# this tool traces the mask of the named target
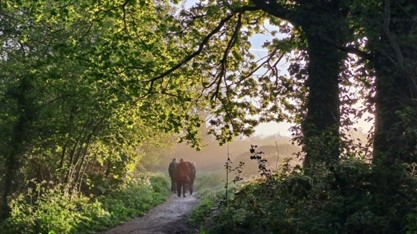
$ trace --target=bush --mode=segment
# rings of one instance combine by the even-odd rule
[[[90,202],[90,199],[74,192],[69,193],[67,188],[61,184],[55,185],[48,184],[44,181],[36,184],[36,189],[29,189],[26,194],[22,194],[11,201],[10,205],[11,209],[11,214],[4,222],[2,231],[5,233],[74,233],[83,230],[94,228],[96,224],[97,220],[109,218],[109,214],[102,208],[100,203],[96,202]],[[84,228],[80,229],[81,225]]]
[[[192,211],[188,220],[191,224],[198,225],[204,223],[206,217],[208,217],[213,211],[216,207],[216,204],[219,199],[219,197],[218,193],[206,193],[200,200],[196,207]]]
[[[37,183],[34,189],[29,189],[25,194],[21,194],[13,199],[10,203],[11,210],[11,214],[1,225],[2,233],[8,234],[21,233],[90,233],[93,231],[101,230],[115,226],[132,217],[143,215],[151,208],[164,201],[169,194],[168,184],[166,178],[161,175],[152,175],[142,177],[122,186],[118,189],[113,191],[106,196],[102,196],[95,199],[87,197],[76,191],[69,192],[68,188],[62,184],[56,185],[47,182]]]
[[[110,213],[112,221],[107,224],[110,226],[114,226],[123,222],[130,218],[141,216],[147,212],[153,207],[165,201],[167,197],[170,193],[168,189],[168,184],[165,178],[161,175],[154,175],[150,177],[144,176],[143,178],[135,179],[121,187],[119,189],[100,199],[105,209]]]
[[[213,209],[208,206],[219,202],[217,201],[203,201],[203,209],[196,211],[196,221],[207,215],[213,220],[210,228],[206,233],[329,233],[415,233],[417,229],[416,221],[417,185],[415,170],[403,170],[400,190],[383,194],[378,182],[374,169],[368,164],[356,158],[344,158],[328,170],[314,171],[314,178],[305,175],[301,168],[281,171],[244,184],[241,189],[237,190],[226,205],[217,207],[217,211],[206,214]]]
[[[167,177],[163,174],[152,174],[149,178],[150,182],[154,192],[157,194],[155,195],[161,195],[161,198],[165,198],[166,196],[170,195],[170,190],[167,188],[170,188],[170,182]]]

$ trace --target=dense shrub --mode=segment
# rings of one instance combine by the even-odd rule
[[[375,179],[373,168],[369,164],[354,158],[347,158],[342,160],[328,170],[316,171],[313,178],[305,175],[301,169],[281,171],[266,177],[248,183],[234,193],[234,197],[228,203],[209,215],[213,221],[208,233],[326,233],[413,233],[416,229],[416,213],[413,209],[416,205],[416,193],[417,183],[413,174],[404,174],[402,181],[402,191],[392,191],[393,195],[380,193],[379,185],[374,183]],[[384,207],[380,205],[384,202],[390,206]]]
[[[163,202],[169,193],[168,186],[163,177],[155,177],[151,180],[148,176],[140,179],[137,179],[123,186],[118,190],[113,192],[101,200],[105,209],[110,213],[113,221],[110,225],[115,225],[129,218],[142,215],[154,206]],[[151,183],[153,181],[153,186]]]
[[[217,192],[210,192],[212,193],[207,193],[203,196],[201,197],[199,202],[196,207],[192,210],[191,214],[188,220],[191,224],[197,225],[203,223],[204,223],[206,217],[208,217],[214,210],[217,206],[216,206],[220,197],[219,193]]]
[[[17,195],[10,203],[11,209],[11,216],[0,225],[3,233],[58,233],[62,234],[69,233],[90,233],[94,231],[112,227],[125,221],[129,218],[142,215],[154,206],[164,201],[169,194],[167,179],[163,175],[155,174],[157,175],[144,176],[140,179],[136,179],[107,194],[108,195],[95,198],[87,197],[74,190],[70,190],[65,186],[60,184],[56,185],[46,182],[38,183],[24,194]]]
[[[105,220],[109,217],[109,213],[103,209],[101,204],[73,191],[69,193],[66,187],[62,185],[52,185],[45,182],[37,183],[35,189],[29,189],[26,194],[21,194],[10,202],[11,210],[11,216],[4,222],[2,231],[5,233],[74,233],[82,230],[86,228],[95,228],[100,220]]]

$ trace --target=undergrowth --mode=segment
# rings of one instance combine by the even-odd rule
[[[61,184],[54,184],[46,182],[36,183],[34,188],[28,189],[25,194],[21,194],[16,197],[10,202],[11,210],[11,215],[0,225],[1,233],[9,234],[16,233],[63,233],[91,233],[95,231],[107,229],[115,226],[125,221],[130,218],[143,215],[152,207],[165,201],[170,194],[167,179],[161,175],[152,175],[136,179],[108,193],[108,194],[93,198],[86,196],[75,190],[70,190]]]
[[[304,174],[303,169],[297,166],[284,165],[276,172],[265,171],[264,162],[258,153],[256,157],[251,158],[259,161],[260,178],[236,186],[232,195],[228,197],[226,203],[222,192],[208,194],[202,198],[200,204],[193,212],[189,220],[194,225],[200,227],[201,233],[238,233],[242,234],[287,233],[329,234],[340,233],[416,233],[417,229],[417,178],[412,169],[404,170],[410,172],[403,175],[401,191],[391,191],[387,194],[381,193],[371,165],[355,157],[343,158],[336,164],[327,170],[323,169],[315,171],[313,178]],[[413,165],[404,165],[408,167]]]

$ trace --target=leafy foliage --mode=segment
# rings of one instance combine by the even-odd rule
[[[125,186],[114,191],[106,197],[100,197],[93,199],[85,196],[75,190],[70,193],[66,192],[65,185],[53,185],[46,182],[38,183],[34,183],[34,188],[27,191],[26,194],[22,194],[12,200],[11,205],[11,216],[2,223],[3,233],[90,233],[108,227],[112,227],[130,218],[140,216],[147,212],[152,207],[164,201],[169,194],[167,179],[161,175],[153,175],[150,177],[145,177],[141,180],[133,181]]]
[[[356,1],[262,1],[258,0],[198,1],[193,6],[175,8],[178,1],[41,1],[1,1],[0,6],[0,40],[2,47],[0,58],[0,157],[1,181],[0,219],[14,214],[17,228],[21,226],[19,219],[35,231],[70,232],[84,217],[81,209],[72,203],[74,194],[97,196],[130,187],[145,167],[155,163],[146,147],[157,145],[174,136],[199,149],[199,129],[206,121],[199,113],[209,113],[210,131],[221,145],[239,135],[251,135],[259,122],[284,120],[298,124],[293,128],[295,140],[303,148],[304,168],[285,169],[273,175],[267,168],[260,152],[252,152],[262,176],[261,183],[247,185],[235,199],[238,203],[228,206],[219,217],[235,214],[231,223],[219,218],[219,229],[226,227],[235,232],[247,231],[254,227],[267,232],[349,232],[379,230],[387,232],[414,230],[415,174],[417,129],[416,124],[416,35],[415,18],[417,7],[412,0]],[[375,115],[375,126],[369,143],[364,146],[355,143],[348,135],[351,125],[367,111]],[[135,214],[134,210],[149,208],[134,206],[139,201],[126,190],[122,201],[110,198],[104,203],[114,216],[128,217]],[[275,38],[263,44],[266,56],[258,60],[251,50],[251,35],[268,34]],[[26,192],[30,180],[39,193],[29,206],[28,198],[33,192]],[[284,59],[289,63],[288,74],[280,70],[279,65]],[[145,204],[153,204],[153,193],[144,193]],[[365,99],[365,108],[359,110],[353,106],[361,99]],[[101,207],[97,205],[90,208],[93,216],[100,213]],[[40,219],[26,215],[32,208]],[[269,212],[284,219],[270,220]],[[52,193],[57,193],[63,199],[55,201]],[[63,212],[58,207],[64,207],[74,213]],[[150,187],[146,179],[139,186]],[[267,23],[273,30],[261,27]],[[134,192],[144,189],[133,186]],[[227,162],[226,171],[233,170]],[[240,174],[242,164],[235,169]]]
[[[105,210],[100,202],[96,201],[90,202],[90,199],[84,196],[80,196],[76,192],[71,194],[63,191],[65,190],[64,185],[49,185],[44,182],[42,183],[37,183],[35,189],[29,189],[26,194],[20,196],[12,200],[11,205],[11,214],[9,218],[4,221],[3,230],[6,233],[47,233],[51,232],[58,233],[72,233],[87,230],[93,228],[97,228],[110,218],[110,214]]]
[[[143,215],[147,211],[155,205],[161,202],[159,195],[155,194],[148,184],[137,184],[135,185],[126,185],[126,188],[120,189],[118,194],[113,194],[112,196],[108,196],[103,200],[103,205],[110,214],[111,218],[111,222],[107,223],[108,225],[115,226],[121,222],[131,218]]]
[[[376,200],[380,199],[378,191],[379,187],[375,180],[371,165],[354,158],[345,158],[331,171],[316,172],[322,176],[317,180],[303,174],[302,170],[297,167],[291,169],[283,166],[279,172],[255,181],[248,182],[236,191],[225,207],[213,205],[211,209],[202,207],[198,209],[197,214],[202,212],[212,220],[209,225],[205,226],[207,233],[220,233],[224,232],[233,233],[355,233],[359,232],[363,233],[388,232],[399,230],[403,233],[406,229],[413,230],[414,207],[410,207],[405,204],[400,205],[398,199],[395,203],[399,206],[391,206],[391,213],[382,212],[381,207]],[[408,186],[403,188],[402,192],[413,198],[417,184],[415,175],[410,174]],[[203,204],[218,204],[218,197],[215,202],[206,200]],[[398,219],[402,221],[400,226],[395,225]],[[408,200],[406,204],[414,204],[413,201]],[[207,219],[203,219],[200,223],[207,223]],[[192,220],[198,220],[197,215]]]
[[[23,1],[15,2],[7,1],[1,3],[1,18],[5,26],[1,28],[2,56],[1,65],[0,105],[5,112],[0,113],[0,127],[3,140],[0,145],[1,161],[0,167],[5,174],[1,176],[2,187],[0,216],[7,215],[7,199],[13,192],[23,190],[13,184],[24,184],[31,179],[52,181],[69,185],[68,189],[81,189],[87,193],[99,187],[102,193],[110,187],[115,188],[126,181],[132,179],[136,166],[141,169],[141,155],[137,150],[148,141],[163,141],[177,132],[177,137],[198,145],[198,127],[201,123],[199,116],[195,114],[196,103],[191,101],[197,94],[192,91],[196,83],[177,75],[163,81],[150,81],[162,70],[179,59],[184,54],[181,49],[173,47],[171,43],[181,43],[175,39],[158,40],[170,32],[177,21],[164,17],[175,10],[167,3],[108,1],[102,4],[94,1],[73,2],[40,1],[35,3]]]

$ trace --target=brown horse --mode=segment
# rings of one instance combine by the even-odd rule
[[[196,172],[195,165],[192,163],[187,161],[187,162],[182,159],[181,158],[180,163],[176,164],[175,171],[175,183],[176,187],[177,195],[185,197],[185,194],[188,190],[190,193],[191,196],[193,192],[193,183],[195,178]]]

